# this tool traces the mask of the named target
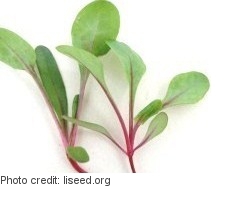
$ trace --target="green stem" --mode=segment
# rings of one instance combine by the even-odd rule
[[[80,115],[82,111],[83,102],[84,98],[85,89],[87,81],[87,79],[83,80],[81,80],[80,89],[79,99],[77,111],[76,116],[77,119],[81,118],[80,117]],[[75,145],[78,129],[78,125],[76,124],[74,124],[71,131],[69,142],[71,146],[74,146]]]
[[[80,75],[80,88],[78,104],[77,112],[75,116],[75,118],[79,119],[82,111],[83,102],[84,98],[85,90],[87,82],[89,75],[90,74],[88,70],[80,64],[79,63]],[[78,125],[76,124],[75,123],[72,127],[72,129],[70,135],[69,143],[72,147],[73,146],[75,145],[78,129]]]

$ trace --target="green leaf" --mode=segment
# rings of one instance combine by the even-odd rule
[[[57,50],[62,53],[68,56],[73,58],[78,61],[81,65],[88,69],[88,70],[97,80],[107,91],[107,87],[105,81],[103,67],[102,63],[101,63],[97,57],[90,53],[82,49],[77,48],[70,46],[63,45],[65,46],[61,46],[57,47]]]
[[[103,127],[97,124],[83,121],[79,120],[76,120],[77,125],[78,125],[85,128],[92,130],[96,132],[98,132],[108,137],[112,137],[111,136],[107,130]]]
[[[73,98],[72,111],[72,118],[76,118],[77,111],[78,107],[79,99],[79,95],[75,95],[74,100]]]
[[[64,83],[57,64],[52,54],[49,49],[43,46],[39,46],[35,49],[37,60],[37,65],[41,80],[43,84],[45,90],[51,103],[52,104],[57,115],[60,121],[64,121],[61,119],[62,115],[67,115],[68,111],[67,97],[65,88]]]
[[[119,31],[120,22],[120,18],[119,13],[116,7],[111,3],[107,1],[94,1],[82,9],[77,16],[73,25],[72,30],[72,35],[73,45],[78,48],[81,48],[92,53],[97,56],[104,55],[109,51],[109,47],[104,43],[107,41],[116,39]]]
[[[163,105],[161,100],[155,100],[148,105],[142,110],[141,110],[135,118],[135,121],[140,122],[142,124],[143,124],[151,117],[156,114],[162,109],[162,105]]]
[[[78,124],[76,125],[89,129],[102,134],[108,137],[111,137],[110,133],[102,126],[101,126],[97,124],[84,121],[80,120],[79,120],[65,116],[63,116],[63,120],[64,119],[74,124]]]
[[[87,152],[84,148],[79,146],[73,147],[74,146],[71,146],[67,147],[67,153],[68,155],[71,159],[80,163],[85,163],[89,161],[89,156]]]
[[[199,72],[190,72],[186,73],[180,74],[174,77],[170,83],[169,86],[166,96],[163,101],[164,107],[169,107],[177,105],[190,104],[196,103],[204,97],[204,96],[207,92],[210,86],[210,84],[208,78],[203,74]]]
[[[148,141],[159,135],[159,134],[163,132],[166,127],[168,123],[168,117],[166,113],[164,112],[162,112],[155,116],[155,117],[151,122],[149,126],[146,134],[144,140],[145,138],[147,142]]]
[[[146,67],[143,61],[137,53],[132,50],[129,46],[121,42],[113,41],[108,41],[107,43],[109,46],[119,59],[123,66],[125,70],[130,87],[130,92],[132,103],[133,106],[134,102],[134,101],[137,88],[140,81],[142,77],[146,70]]]
[[[7,64],[16,69],[20,69],[24,70],[27,68],[34,67],[35,65],[36,58],[34,50],[26,41],[12,31],[2,28],[0,28],[0,61],[1,61]]]

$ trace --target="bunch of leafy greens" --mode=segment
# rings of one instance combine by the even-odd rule
[[[135,95],[140,81],[145,72],[146,67],[140,56],[126,44],[116,41],[119,30],[120,22],[120,18],[118,10],[112,3],[102,0],[98,0],[89,4],[79,12],[72,26],[72,46],[62,45],[57,47],[58,51],[76,60],[78,63],[80,71],[80,91],[78,95],[74,96],[72,107],[72,115],[68,116],[68,103],[65,85],[56,61],[49,49],[44,46],[39,46],[34,49],[24,40],[12,31],[0,27],[0,60],[5,63],[16,69],[23,70],[29,73],[37,84],[45,100],[59,130],[68,160],[77,172],[86,172],[79,163],[84,163],[89,161],[89,156],[86,150],[82,147],[77,145],[76,141],[78,134],[79,126],[95,131],[102,134],[124,153],[127,155],[132,172],[136,172],[133,159],[134,152],[165,130],[168,122],[168,115],[163,111],[168,108],[179,105],[190,104],[196,103],[203,98],[209,88],[209,81],[205,75],[199,72],[192,71],[175,76],[171,81],[164,99],[156,99],[143,108],[135,117],[134,113]],[[122,147],[119,141],[115,140],[108,130],[104,127],[94,123],[83,121],[80,117],[82,110],[82,106],[85,95],[85,90],[86,84],[90,75],[94,77],[101,87],[115,112],[121,127],[121,132],[123,133],[126,144],[126,149]],[[120,61],[125,73],[129,87],[129,120],[127,125],[106,84],[103,65],[99,57],[108,53],[110,49]],[[150,121],[146,134],[138,145],[134,146],[135,137],[139,127],[148,121],[151,117],[155,117]]]

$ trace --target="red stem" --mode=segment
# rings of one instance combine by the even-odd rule
[[[131,146],[132,150],[133,148],[134,138],[133,123],[133,103],[131,99],[129,107],[129,139]]]
[[[102,83],[99,83],[101,86],[106,95],[114,110],[117,116],[120,123],[121,127],[123,131],[124,136],[127,148],[127,153],[129,153],[133,150],[132,149],[129,138],[125,123],[117,106],[113,99],[106,89],[104,88],[105,87],[100,84]]]
[[[129,137],[129,135],[127,131],[125,123],[117,106],[112,97],[102,84],[99,82],[108,99],[112,106],[117,116],[123,131],[124,136],[126,143],[127,149],[127,153],[126,153],[128,157],[131,169],[133,173],[137,173],[136,172],[133,160],[133,155],[134,151],[133,149],[132,142]],[[130,111],[130,122],[129,126],[130,134],[133,135],[133,108],[131,108]],[[131,105],[132,107],[134,106],[132,105]],[[132,119],[131,117],[132,115]]]
[[[133,69],[131,61],[130,62],[130,76],[131,74],[130,81],[129,96],[129,138],[131,145],[132,151],[133,149],[133,138],[134,136],[133,133],[134,135],[133,130],[133,117],[134,119],[133,114],[134,105],[133,92]]]
[[[133,155],[132,155],[130,156],[129,157],[129,161],[131,168],[132,172],[135,173],[136,173],[136,169],[135,168],[133,159]]]
[[[62,128],[62,126],[59,121],[52,106],[51,105],[51,104],[46,94],[41,82],[37,76],[33,71],[28,71],[29,73],[33,78],[42,94],[43,97],[46,103],[53,118],[60,133],[61,139],[64,147],[65,149],[68,145],[67,134]]]
[[[121,151],[127,155],[127,152],[115,141],[112,137],[106,136],[109,140],[115,144]]]
[[[61,125],[60,122],[59,122],[54,110],[52,107],[50,102],[46,94],[41,82],[35,72],[30,70],[27,70],[27,71],[33,78],[41,92],[44,99],[50,111],[53,118],[60,133],[61,138],[63,145],[65,149],[65,151],[68,146],[68,144],[67,133],[63,130]],[[87,173],[83,168],[78,165],[78,163],[68,158],[69,161],[75,170],[80,173]]]
[[[83,169],[83,168],[78,165],[78,163],[71,159],[67,156],[68,159],[72,166],[77,172],[82,173],[89,173]]]

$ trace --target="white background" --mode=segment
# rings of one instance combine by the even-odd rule
[[[137,96],[136,113],[153,99],[164,97],[169,82],[176,74],[196,70],[204,73],[209,77],[211,84],[210,90],[204,99],[198,104],[170,109],[167,112],[169,116],[169,124],[164,133],[136,153],[135,158],[137,171],[150,173],[147,183],[153,187],[157,184],[162,188],[178,187],[182,185],[191,189],[183,189],[189,194],[214,197],[208,193],[214,194],[215,198],[225,198],[225,193],[220,188],[225,175],[225,152],[224,105],[225,99],[224,94],[225,80],[224,76],[225,58],[225,30],[224,26],[225,14],[225,5],[223,0],[187,0],[130,1],[112,0],[121,13],[121,29],[118,39],[125,42],[141,55],[147,67],[147,71],[141,82]],[[15,71],[1,62],[0,67],[0,155],[1,159],[0,166],[1,174],[13,173],[18,174],[52,172],[57,173],[74,172],[66,160],[56,127],[36,86],[29,76],[20,71]],[[79,80],[77,64],[54,50],[57,45],[71,43],[70,32],[73,21],[79,10],[90,1],[84,0],[53,1],[49,0],[32,1],[28,0],[1,0],[0,13],[0,26],[11,30],[22,36],[34,47],[40,44],[48,46],[53,52],[60,66],[68,92],[69,101],[78,92]],[[91,172],[107,172],[112,173],[129,171],[129,166],[125,157],[110,142],[91,131],[81,130],[79,144],[87,148],[92,161],[83,166]],[[114,113],[101,90],[91,77],[88,85],[83,118],[106,126],[121,143],[123,143],[123,137]],[[117,67],[118,61],[110,54],[102,60],[107,64],[106,69],[107,82],[125,118],[127,118],[127,98],[128,91],[123,72],[121,68]],[[156,192],[157,188],[153,193],[154,198],[170,196],[185,198],[173,189],[169,192]],[[138,141],[145,134],[146,125],[138,135]],[[164,182],[154,184],[155,179]]]

